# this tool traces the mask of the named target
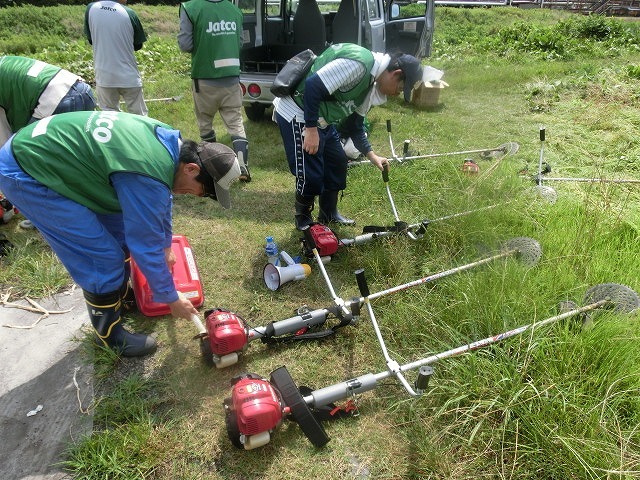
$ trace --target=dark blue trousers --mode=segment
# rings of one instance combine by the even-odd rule
[[[347,157],[341,144],[339,135],[335,127],[331,125],[324,129],[318,128],[320,142],[318,152],[314,155],[310,155],[303,150],[303,136],[304,122],[300,122],[295,119],[289,122],[276,112],[276,120],[280,129],[290,170],[296,179],[295,184],[296,192],[302,195],[311,196],[320,195],[324,190],[331,191],[340,191],[346,189],[347,163]]]

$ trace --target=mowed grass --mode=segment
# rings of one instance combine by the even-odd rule
[[[380,154],[391,155],[386,123],[390,119],[395,150],[400,151],[405,138],[413,155],[459,152],[518,142],[520,151],[502,159],[484,159],[476,154],[447,155],[392,165],[388,186],[401,219],[412,223],[430,219],[425,236],[416,241],[400,236],[339,250],[326,268],[336,294],[346,299],[359,295],[353,271],[363,267],[372,293],[486,259],[515,237],[535,238],[544,252],[539,264],[530,267],[513,255],[373,300],[372,305],[390,356],[403,364],[555,316],[560,301],[585,302],[584,293],[595,284],[614,282],[639,290],[640,198],[637,184],[545,182],[557,192],[557,202],[549,203],[530,190],[534,182],[517,174],[526,167],[534,175],[541,155],[552,168],[551,176],[640,179],[638,130],[640,123],[637,83],[640,73],[636,24],[620,19],[573,16],[555,10],[459,9],[437,7],[433,56],[425,62],[443,70],[450,86],[442,91],[438,108],[424,109],[393,99],[369,113],[371,143]],[[252,341],[239,364],[220,371],[203,364],[192,324],[180,319],[130,317],[131,326],[157,334],[161,349],[145,363],[90,354],[97,367],[94,435],[71,444],[63,463],[76,478],[134,479],[357,478],[457,479],[476,478],[549,479],[637,478],[640,474],[638,316],[605,311],[584,325],[579,317],[538,328],[477,351],[437,362],[426,395],[413,399],[391,378],[356,399],[359,416],[323,424],[332,440],[323,450],[312,447],[295,423],[285,420],[265,447],[249,452],[235,449],[227,438],[222,405],[234,377],[248,371],[264,376],[284,364],[298,384],[320,389],[366,373],[384,372],[387,368],[368,315],[324,341],[271,346]],[[246,122],[253,182],[233,186],[233,209],[226,211],[206,199],[175,197],[174,232],[188,236],[203,280],[206,309],[221,307],[235,311],[254,327],[294,316],[299,307],[324,308],[333,302],[315,262],[310,278],[269,292],[262,279],[264,237],[271,234],[290,255],[300,255],[300,234],[293,229],[293,185],[276,125],[266,118],[263,122]],[[189,89],[189,58],[176,48],[177,8],[134,5],[151,37],[139,56],[147,99],[183,96],[179,102],[150,102],[150,115],[179,128],[185,138],[198,138]],[[83,7],[0,9],[0,41],[0,52],[35,56],[92,77],[90,49],[80,36]],[[0,285],[15,296],[52,294],[71,281],[36,232],[21,232],[15,221],[1,228],[18,248],[1,262]],[[336,227],[338,238],[354,238],[365,225],[393,225],[394,215],[380,172],[366,165],[349,169],[349,186],[339,204],[341,212],[358,220],[358,227]],[[478,161],[480,173],[471,177],[460,170],[465,157]],[[221,142],[231,143],[218,119],[216,126]],[[541,126],[547,131],[544,144],[538,139]],[[40,43],[32,41],[34,30],[43,34]],[[53,28],[63,24],[64,34]]]

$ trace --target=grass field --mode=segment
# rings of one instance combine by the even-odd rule
[[[445,156],[392,165],[389,186],[400,217],[410,223],[493,206],[470,214],[430,224],[417,242],[402,236],[340,250],[326,267],[336,294],[346,299],[358,294],[353,271],[363,267],[373,293],[486,257],[515,237],[531,237],[541,244],[544,256],[533,267],[509,257],[371,302],[391,357],[402,364],[554,316],[560,301],[584,302],[585,292],[594,285],[613,281],[640,290],[640,192],[638,185],[603,182],[546,182],[558,195],[553,204],[530,192],[535,183],[518,175],[524,167],[535,174],[541,154],[540,127],[546,128],[543,157],[557,177],[640,180],[640,89],[640,56],[637,23],[621,19],[573,16],[557,11],[508,8],[460,9],[437,7],[434,52],[425,62],[445,72],[439,107],[426,110],[394,99],[370,111],[370,141],[379,154],[391,155],[386,124],[390,120],[396,150],[408,138],[412,155],[475,150],[517,141],[520,151],[498,161],[474,155]],[[295,423],[285,421],[265,447],[252,451],[236,450],[227,439],[222,402],[230,393],[230,379],[246,371],[266,376],[285,364],[298,384],[319,389],[363,374],[386,371],[385,362],[366,312],[358,323],[323,341],[270,346],[253,341],[239,364],[220,371],[203,364],[190,322],[132,315],[131,327],[156,333],[161,349],[145,363],[87,354],[95,362],[99,396],[94,405],[96,432],[70,446],[65,466],[79,479],[148,479],[349,478],[426,479],[627,479],[640,477],[640,360],[638,316],[605,311],[585,325],[573,318],[532,330],[490,347],[438,362],[426,395],[411,399],[397,382],[388,380],[358,398],[359,416],[324,424],[331,441],[323,450],[312,447]],[[269,292],[262,279],[264,237],[271,234],[290,255],[300,255],[300,234],[293,229],[293,184],[275,123],[246,122],[253,182],[233,186],[234,209],[226,211],[204,198],[176,197],[173,230],[189,237],[203,281],[207,308],[223,307],[239,313],[252,327],[291,317],[299,307],[324,308],[332,301],[316,264],[309,278]],[[189,58],[176,48],[177,8],[134,5],[151,37],[138,56],[147,99],[183,95],[179,102],[150,102],[150,115],[181,129],[184,138],[198,137],[189,91]],[[0,52],[36,57],[81,73],[92,80],[90,48],[82,38],[82,7],[0,9]],[[0,290],[12,289],[13,297],[49,295],[69,285],[70,279],[36,232],[22,232],[15,221],[0,228],[18,248],[1,262]],[[380,173],[367,165],[349,169],[348,187],[339,205],[341,212],[357,220],[358,227],[336,227],[338,238],[353,238],[366,225],[391,225],[394,217]],[[466,156],[478,161],[481,173],[471,177],[460,170]],[[231,143],[218,119],[219,141]]]

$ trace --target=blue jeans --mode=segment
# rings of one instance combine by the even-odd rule
[[[68,93],[61,100],[53,114],[63,113],[77,111],[86,111],[95,110],[96,106],[96,100],[90,86],[85,82],[78,80],[70,89]]]
[[[82,81],[78,80],[69,90],[65,96],[61,100],[52,115],[63,113],[78,111],[88,111],[95,110],[97,103],[91,88],[88,84]],[[28,124],[30,124],[41,119],[32,116]]]
[[[123,219],[121,214],[97,214],[84,206],[56,193],[24,172],[17,163],[11,151],[11,139],[0,150],[0,189],[24,216],[30,220],[54,251],[73,279],[83,290],[98,294],[110,293],[119,290],[127,276],[125,261],[129,253],[125,244]]]

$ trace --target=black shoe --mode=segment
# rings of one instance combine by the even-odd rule
[[[125,294],[121,301],[122,309],[122,313],[127,314],[137,312],[138,308],[134,290],[130,285],[127,285],[127,289]]]
[[[330,223],[335,223],[343,225],[355,225],[355,220],[347,218],[340,214],[337,209],[338,197],[339,191],[332,191],[326,190],[319,196],[319,209],[318,222],[327,225]]]
[[[3,233],[0,233],[0,256],[4,256],[8,255],[10,251],[14,248],[14,246],[7,238]]]
[[[314,208],[315,196],[303,195],[296,193],[295,204],[295,215],[294,219],[296,230],[302,231],[309,227],[313,222],[312,212]]]
[[[105,294],[99,294],[83,291],[87,305],[89,316],[95,332],[97,343],[112,349],[122,356],[130,357],[147,355],[153,353],[157,350],[157,344],[155,339],[148,335],[128,332],[122,325],[121,310],[121,298],[124,292],[119,290]]]
[[[107,346],[123,357],[133,357],[144,356],[155,353],[157,349],[157,341],[151,336],[143,334],[129,332],[120,325],[117,324],[112,327],[111,335],[107,338],[103,338],[96,334],[95,343],[100,346]]]
[[[350,226],[355,225],[356,221],[343,216],[336,210],[332,213],[327,216],[321,209],[318,216],[318,222],[328,226],[331,223],[337,223],[335,224]]]
[[[211,131],[211,132],[203,137],[201,135],[201,140],[204,142],[213,143],[217,143],[217,138],[215,132]]]
[[[239,177],[238,177],[241,182],[248,183],[251,181],[251,178],[249,170],[247,166],[241,165],[240,168],[241,173]]]

